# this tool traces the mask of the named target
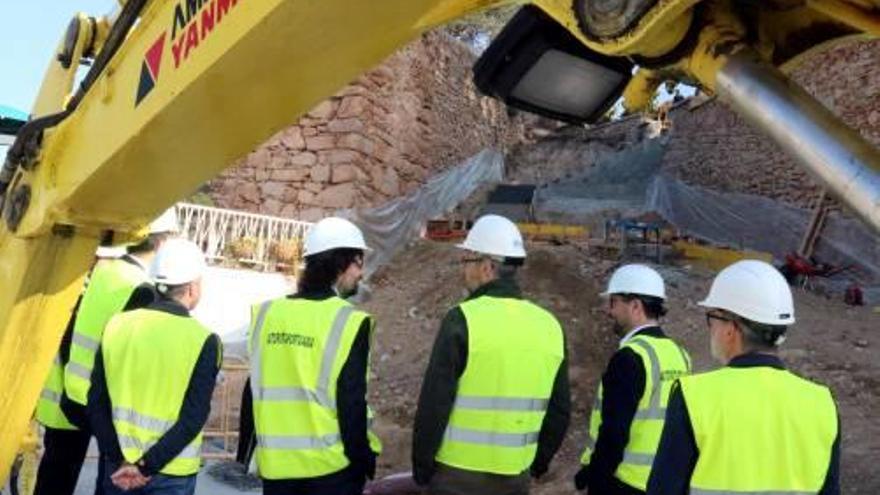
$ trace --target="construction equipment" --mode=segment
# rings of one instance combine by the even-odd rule
[[[856,267],[852,265],[837,266],[822,262],[817,260],[813,257],[808,257],[802,256],[796,253],[788,253],[785,257],[784,264],[780,270],[791,285],[799,285],[805,288],[810,287],[813,279],[817,277],[828,278],[832,277],[837,274],[849,271],[855,271]]]
[[[693,240],[683,239],[673,241],[673,248],[680,253],[686,259],[694,263],[712,270],[718,271],[731,264],[743,260],[760,260],[769,263],[773,263],[773,256],[771,253],[758,251],[736,249],[728,247],[717,247],[698,243]]]
[[[120,0],[123,8],[113,17],[75,16],[52,57],[29,122],[20,129],[0,174],[0,287],[0,361],[7,371],[0,376],[0,480],[6,477],[97,244],[103,239],[118,243],[136,237],[147,222],[385,56],[425,30],[482,9],[519,2],[512,0],[321,0],[178,0],[174,1]],[[812,50],[852,37],[880,34],[880,2],[873,0],[534,0],[509,25],[508,43],[489,50],[477,79],[483,89],[514,104],[569,120],[584,121],[599,114],[622,92],[629,110],[647,106],[657,86],[666,80],[686,81],[720,97],[775,139],[819,179],[829,192],[874,226],[880,228],[880,180],[878,152],[784,76],[782,71]],[[92,64],[81,84],[74,88],[74,77],[82,59]],[[632,60],[641,67],[630,79]]]

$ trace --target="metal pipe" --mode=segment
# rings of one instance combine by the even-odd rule
[[[813,97],[775,68],[761,61],[747,50],[731,56],[718,74],[716,88],[720,98],[752,124],[767,134],[809,172],[837,199],[846,205],[878,232],[880,232],[880,152],[857,133],[846,125]]]

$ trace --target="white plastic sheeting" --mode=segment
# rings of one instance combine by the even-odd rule
[[[294,291],[293,280],[280,273],[266,273],[247,270],[213,267],[209,267],[203,277],[202,288],[202,297],[199,304],[193,312],[193,316],[212,331],[218,334],[223,342],[225,354],[244,357],[246,336],[250,318],[250,309],[252,305],[267,300],[284,296]]]
[[[368,255],[366,266],[367,275],[371,274],[379,267],[389,262],[394,255],[419,235],[428,220],[442,216],[450,212],[483,184],[502,182],[504,173],[504,156],[495,150],[486,149],[460,164],[432,178],[422,187],[410,194],[375,208],[347,211],[342,214],[357,224],[364,232],[368,246],[374,249]]]
[[[659,174],[647,189],[646,210],[655,211],[682,231],[717,243],[754,249],[772,253],[776,259],[783,260],[786,254],[797,250],[810,221],[812,211],[794,207],[762,196],[734,193],[723,193],[687,184]],[[822,262],[840,266],[854,265],[857,272],[856,278],[866,285],[880,285],[880,237],[861,222],[832,213],[829,217],[817,243],[814,256]],[[851,272],[845,278],[853,277]]]
[[[581,173],[568,178],[540,186],[536,191],[533,203],[533,211],[538,222],[591,223],[591,219],[609,212],[626,216],[639,214],[644,207],[646,189],[660,169],[667,139],[662,137],[657,139],[647,139],[615,153],[609,154]]]
[[[387,262],[412,239],[418,237],[427,220],[446,214],[466,199],[482,184],[502,182],[504,166],[503,155],[493,150],[484,150],[461,164],[429,180],[423,187],[408,195],[375,208],[340,212],[341,215],[349,217],[363,229],[368,244],[373,250],[368,254],[367,271],[368,275]],[[203,279],[202,298],[199,305],[193,312],[193,316],[222,338],[226,354],[245,357],[247,328],[250,320],[250,309],[253,304],[287,295],[295,291],[294,280],[282,274],[216,267],[209,267]]]

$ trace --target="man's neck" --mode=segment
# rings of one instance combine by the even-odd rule
[[[630,331],[637,329],[654,326],[659,326],[657,320],[646,318],[636,318],[631,322],[630,327]]]
[[[631,325],[629,330],[620,341],[622,345],[643,329],[653,327],[659,326],[659,323],[655,320],[643,319],[641,324],[635,325]]]
[[[196,305],[192,299],[188,297],[182,297],[180,298],[172,298],[172,300],[184,307],[188,311],[192,311]]]
[[[145,253],[128,254],[128,256],[135,260],[145,271],[149,268],[150,264],[151,264],[155,254],[154,252],[149,252]]]

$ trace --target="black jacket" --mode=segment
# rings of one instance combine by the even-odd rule
[[[651,495],[684,495],[688,493],[690,482],[699,454],[687,407],[677,381],[670,395],[664,428],[647,487],[647,493]],[[833,444],[829,464],[824,483],[819,495],[840,495],[839,483],[840,429],[838,427],[838,435]],[[781,369],[786,369],[780,358],[764,354],[747,354],[733,358],[727,366],[734,367],[752,367],[765,366]]]
[[[413,472],[416,483],[427,484],[435,470],[435,457],[440,448],[456,396],[458,381],[465,369],[468,355],[468,333],[466,321],[460,307],[456,306],[446,314],[436,338],[421,390],[414,424],[412,454]],[[569,423],[571,410],[567,356],[563,360],[556,375],[553,388],[539,435],[537,452],[531,468],[532,473],[538,476],[547,470],[550,462],[562,443]],[[501,279],[489,283],[475,290],[466,300],[471,300],[484,295],[496,297],[522,299],[521,293],[513,279]]]
[[[369,446],[367,416],[367,389],[366,376],[369,362],[371,321],[367,317],[358,330],[349,355],[341,370],[336,386],[336,401],[340,432],[345,454],[350,462],[350,466],[338,472],[315,478],[309,478],[271,481],[274,489],[292,493],[330,491],[338,485],[348,483],[352,478],[362,480],[373,477],[375,472],[376,455]],[[249,463],[256,444],[251,386],[249,380],[243,393],[240,430],[241,439],[236,459],[245,465]],[[320,301],[337,295],[331,291],[307,292],[289,297]]]
[[[177,421],[142,457],[143,462],[142,473],[147,476],[155,474],[178,455],[202,430],[209,417],[211,406],[211,399],[222,360],[222,346],[217,335],[212,334],[203,345],[188,385]],[[92,383],[88,397],[88,414],[91,427],[98,441],[102,456],[112,464],[117,465],[124,461],[112,420],[112,406],[107,387],[102,355],[100,348],[96,355],[95,365],[92,374]],[[181,316],[189,316],[188,310],[175,301],[161,297],[146,308]]]
[[[640,356],[629,347],[622,347],[613,354],[602,377],[603,398],[601,413],[602,420],[589,465],[582,471],[586,476],[588,492],[612,495],[636,495],[644,492],[617,479],[615,473],[623,459],[625,448],[629,441],[630,428],[646,385],[645,367]],[[657,338],[668,338],[659,326],[645,327],[632,336],[641,335]]]

